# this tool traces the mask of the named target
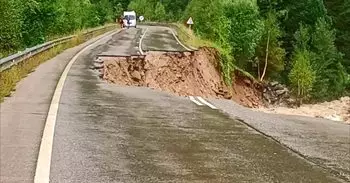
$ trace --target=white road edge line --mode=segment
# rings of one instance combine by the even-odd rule
[[[172,32],[172,33],[177,42],[184,48],[188,51],[191,51],[191,49],[190,49],[183,44],[182,43],[178,38],[175,33],[173,29],[171,28],[168,29]]]
[[[69,62],[65,68],[60,78],[55,90],[50,106],[48,114],[46,120],[43,134],[41,142],[40,147],[36,169],[34,180],[35,183],[49,183],[52,151],[55,127],[59,105],[60,98],[61,96],[65,81],[70,70],[73,64],[81,54],[91,47],[98,43],[101,39],[106,37],[120,32],[121,30],[118,31],[114,31],[106,35],[99,38],[89,45],[84,48],[75,55]]]
[[[189,99],[196,104],[200,106],[201,106],[205,105],[196,100],[193,96],[189,96]]]
[[[139,42],[139,51],[141,55],[144,55],[144,53],[142,49],[142,41],[144,37],[145,36],[147,31],[148,31],[148,29],[147,27],[141,38]]]
[[[218,109],[216,107],[205,100],[201,97],[197,97],[198,100],[208,106],[213,109]]]

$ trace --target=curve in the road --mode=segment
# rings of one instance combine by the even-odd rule
[[[144,55],[144,53],[142,49],[142,42],[144,38],[144,37],[146,34],[148,30],[148,29],[147,27],[141,38],[139,42],[139,50],[141,55]]]
[[[184,48],[188,51],[193,51],[190,49],[181,42],[176,35],[173,29],[169,28],[177,42]]]

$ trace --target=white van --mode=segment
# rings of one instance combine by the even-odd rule
[[[137,20],[136,19],[136,15],[135,11],[124,11],[124,15],[123,13],[124,19],[124,26],[127,27],[135,27],[136,29],[136,24]],[[128,25],[127,20],[129,20],[129,24]]]

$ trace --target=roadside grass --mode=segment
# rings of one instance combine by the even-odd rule
[[[177,34],[181,42],[188,46],[188,47],[197,49],[203,47],[210,47],[214,48],[219,52],[221,57],[218,61],[219,62],[230,62],[230,59],[234,59],[232,55],[231,56],[230,51],[211,41],[203,39],[198,36],[191,30],[184,25],[180,23],[173,23],[170,25],[174,27],[177,32]],[[223,68],[221,65],[221,71],[227,83],[232,83],[234,80],[234,71],[237,71],[254,82],[259,82],[253,75],[246,71],[233,64],[230,67],[231,72],[229,73],[225,73]]]
[[[213,43],[211,41],[202,39],[199,37],[195,35],[195,33],[184,25],[179,23],[172,23],[173,27],[175,27],[177,33],[179,38],[183,44],[184,43],[188,47],[197,49],[201,47],[215,47]]]
[[[77,35],[68,42],[57,45],[50,49],[29,58],[23,61],[18,64],[13,66],[9,69],[0,72],[0,102],[3,102],[4,98],[10,96],[12,91],[15,91],[16,84],[23,78],[27,76],[30,73],[34,71],[36,67],[48,60],[56,56],[65,50],[71,48],[80,44],[92,38],[100,35],[104,33],[112,30],[117,27],[112,26],[84,35],[82,31],[76,34]]]

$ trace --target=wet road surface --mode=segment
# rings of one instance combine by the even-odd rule
[[[81,55],[70,71],[61,98],[56,125],[51,163],[50,182],[128,182],[273,182],[341,182],[331,170],[322,168],[301,157],[276,141],[261,134],[246,125],[217,110],[213,110],[206,106],[198,106],[186,98],[144,88],[126,87],[108,84],[98,78],[98,73],[89,69],[97,55],[113,56],[118,55],[139,55],[138,43],[147,26],[140,29],[129,29],[101,42],[99,46],[90,50]],[[0,149],[1,159],[0,182],[33,182],[35,167],[43,129],[49,105],[57,80],[66,64],[84,45],[80,45],[63,53],[40,66],[36,71],[20,82],[14,95],[0,105],[1,138]],[[184,51],[166,28],[148,27],[142,46],[143,50],[170,51]],[[334,134],[321,131],[310,136],[294,134],[293,130],[285,128],[281,130],[282,125],[293,125],[281,123],[280,125],[267,127],[271,136],[284,143],[283,138],[300,146],[309,145],[313,153],[321,146],[311,145],[312,141],[307,139],[305,144],[300,141],[304,138],[314,138],[318,135],[323,139],[328,139],[327,148],[334,142],[343,143],[343,138],[336,137],[329,140],[327,135]],[[233,116],[246,115],[255,120],[256,124],[252,126],[264,129],[264,125],[258,126],[268,120],[252,113],[238,110],[239,114],[232,112],[232,106],[222,106],[214,101],[216,107],[230,109],[224,111]],[[346,154],[334,144],[334,153],[338,161],[340,156]],[[301,128],[300,122],[296,127]],[[340,165],[346,165],[346,157],[344,163]],[[284,121],[290,119],[283,117]]]
[[[233,120],[227,115],[204,106],[198,106],[185,98],[145,88],[125,87],[107,84],[99,79],[94,71],[89,70],[95,57],[112,47],[102,45],[81,56],[73,66],[65,84],[60,103],[54,139],[51,170],[51,182],[338,182],[330,172],[308,162],[275,141],[266,137],[238,121]],[[114,45],[123,45],[130,48],[118,36],[123,37],[127,34],[131,40],[136,29],[114,36]],[[146,46],[153,43],[145,42]],[[114,54],[120,54],[117,49]],[[172,45],[168,41],[167,46]],[[177,45],[173,45],[175,50]]]
[[[9,182],[12,183],[25,182],[32,183],[34,176],[42,134],[53,93],[57,84],[57,81],[69,60],[85,46],[96,40],[99,36],[81,45],[67,50],[42,64],[33,72],[19,82],[16,87],[16,91],[0,105],[0,182],[5,183]]]
[[[147,52],[148,51],[165,51],[169,52],[178,51],[188,51],[178,43],[170,29],[165,27],[157,26],[149,26],[147,27],[142,27],[147,30],[142,43],[142,49]]]

